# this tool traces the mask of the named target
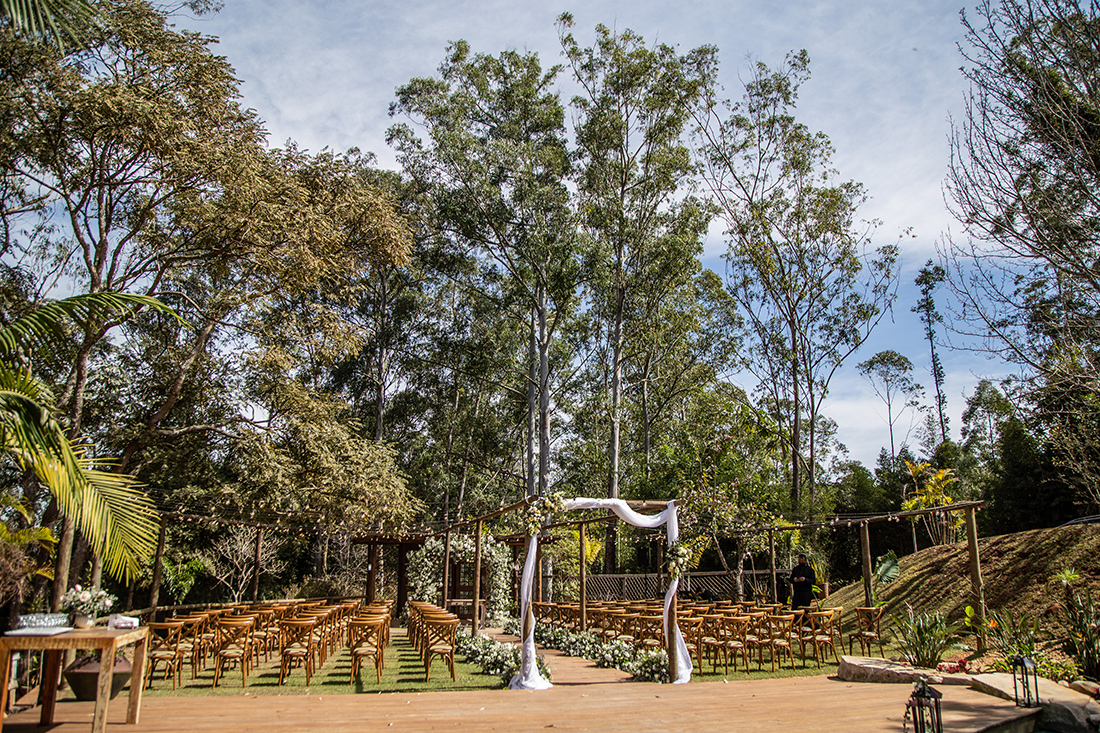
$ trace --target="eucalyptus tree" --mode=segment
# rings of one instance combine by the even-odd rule
[[[892,303],[896,289],[896,244],[871,245],[874,223],[859,223],[858,210],[867,198],[863,185],[852,181],[836,182],[830,163],[833,148],[824,133],[814,133],[792,116],[799,86],[809,75],[807,53],[791,54],[782,68],[774,71],[758,62],[740,103],[722,104],[712,94],[696,128],[704,177],[728,228],[727,285],[747,322],[750,336],[746,365],[758,378],[761,390],[775,405],[787,405],[781,422],[789,434],[790,498],[794,509],[801,498],[803,462],[809,468],[806,481],[810,497],[814,495],[817,420],[834,373],[862,343]],[[808,457],[802,458],[804,410],[809,420]]]
[[[700,71],[716,49],[699,47],[686,59],[665,43],[649,47],[640,36],[629,30],[617,32],[597,25],[595,45],[582,49],[570,31],[574,19],[568,12],[558,18],[559,35],[565,57],[582,92],[574,98],[578,195],[582,224],[596,244],[599,269],[593,300],[594,315],[604,325],[606,345],[608,452],[607,496],[616,499],[620,495],[624,374],[631,370],[642,405],[644,465],[648,466],[652,422],[648,416],[650,388],[663,356],[682,333],[674,312],[694,294],[692,279],[699,268],[697,256],[710,218],[704,204],[687,194],[695,168],[684,138],[692,108],[703,97],[706,78]],[[609,533],[605,558],[608,568],[615,567],[614,533]]]
[[[399,88],[390,113],[407,115],[427,133],[422,141],[407,122],[393,126],[388,135],[406,172],[435,199],[435,223],[456,249],[476,251],[501,302],[514,303],[527,313],[529,340],[527,363],[527,493],[545,493],[550,475],[551,349],[555,334],[577,300],[582,271],[566,179],[570,166],[564,131],[564,112],[554,86],[559,68],[543,70],[537,55],[506,51],[497,56],[471,53],[467,42],[452,43],[436,78],[417,78]]]
[[[929,344],[931,369],[936,397],[935,408],[941,441],[948,441],[948,418],[945,413],[946,407],[946,396],[943,392],[943,384],[945,377],[943,366],[936,348],[935,324],[942,323],[943,318],[935,306],[934,291],[947,278],[945,269],[929,260],[924,268],[922,268],[915,281],[921,293],[921,297],[911,311],[919,315],[924,326],[925,337]]]
[[[907,357],[893,350],[883,350],[856,366],[861,374],[870,381],[875,392],[887,407],[887,421],[890,435],[891,451],[891,459],[896,459],[894,424],[903,411],[917,406],[917,398],[924,389],[912,379],[913,365]],[[898,407],[898,416],[894,412],[895,406]],[[900,397],[901,403],[897,404]]]

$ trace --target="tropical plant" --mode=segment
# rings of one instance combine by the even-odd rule
[[[952,504],[954,500],[947,492],[953,484],[958,482],[953,469],[943,468],[933,471],[929,463],[925,462],[916,465],[906,460],[905,464],[910,475],[912,489],[907,500],[902,503],[902,510],[909,511],[938,507]],[[935,512],[921,516],[930,537],[936,545],[943,545],[952,542],[963,523],[962,511]]]
[[[884,555],[878,557],[872,573],[872,604],[876,606],[882,604],[877,598],[879,588],[896,580],[900,572],[900,562],[894,550],[891,550]]]
[[[17,32],[37,37],[54,40],[61,46],[63,37],[75,42],[79,41],[81,28],[86,26],[95,20],[97,11],[94,5],[86,0],[0,0],[0,18],[6,19]]]
[[[1036,638],[1039,632],[1039,621],[1024,612],[1017,616],[1007,609],[1003,611],[992,611],[987,622],[988,636],[994,648],[1007,657],[1018,655],[1034,658],[1036,654]]]
[[[958,630],[957,626],[948,624],[944,615],[940,612],[924,613],[917,613],[906,603],[907,611],[906,617],[897,619],[896,626],[898,645],[904,659],[915,666],[934,670],[942,660],[944,654],[951,646]]]
[[[81,295],[45,304],[0,329],[0,451],[22,470],[31,470],[52,493],[62,512],[88,541],[95,552],[102,557],[107,572],[127,580],[140,571],[141,561],[154,548],[157,526],[153,505],[132,477],[103,470],[110,462],[94,460],[83,446],[74,445],[54,415],[54,397],[48,388],[27,366],[28,355],[49,351],[60,339],[66,319],[82,326],[143,307],[173,312],[153,297],[121,293],[101,293]]]
[[[1074,593],[1066,607],[1066,625],[1069,632],[1068,647],[1084,675],[1093,678],[1100,678],[1100,618],[1090,590],[1086,588],[1083,593]]]
[[[0,605],[6,604],[13,597],[21,596],[24,584],[28,576],[36,574],[52,577],[51,569],[48,565],[36,563],[27,550],[36,545],[52,552],[56,539],[51,529],[47,527],[33,527],[31,515],[19,500],[10,494],[0,494],[0,510],[13,513],[18,519],[13,518],[8,521],[0,521]],[[9,524],[21,523],[22,528],[12,528]]]

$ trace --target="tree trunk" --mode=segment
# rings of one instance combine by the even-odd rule
[[[538,483],[536,457],[536,442],[538,398],[537,392],[538,378],[538,369],[537,356],[538,352],[537,317],[536,307],[532,307],[530,325],[530,332],[528,364],[527,445],[526,479],[527,483],[527,497],[537,497],[538,489]]]
[[[616,285],[612,326],[611,385],[609,457],[608,498],[617,499],[620,495],[619,477],[620,465],[620,424],[621,416],[623,352],[624,335],[623,330],[625,290],[621,283],[622,251],[620,247],[617,255],[619,262],[617,266],[619,281]],[[605,573],[615,573],[617,566],[617,521],[611,521],[608,526],[605,549]]]

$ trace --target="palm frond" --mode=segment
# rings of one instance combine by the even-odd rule
[[[32,347],[46,348],[64,339],[63,322],[69,319],[83,328],[96,323],[114,318],[141,307],[153,308],[168,314],[183,322],[175,311],[154,297],[140,294],[100,292],[83,294],[44,304],[5,327],[0,328],[0,356],[12,355],[21,347]],[[1,4],[12,0],[0,0]]]
[[[63,37],[76,42],[80,40],[80,29],[87,26],[97,18],[99,13],[96,7],[86,0],[0,0],[0,15],[7,17],[17,32],[43,38],[53,38],[63,49]]]

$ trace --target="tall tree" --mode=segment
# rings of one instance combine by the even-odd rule
[[[576,116],[578,194],[583,224],[595,242],[602,262],[594,308],[606,331],[607,354],[608,468],[607,495],[612,499],[620,496],[624,377],[630,363],[634,364],[644,414],[648,408],[649,388],[661,354],[661,334],[674,333],[676,328],[662,313],[677,293],[690,293],[709,216],[699,201],[683,194],[695,169],[683,137],[692,109],[704,95],[706,58],[713,56],[714,49],[706,46],[692,52],[693,59],[684,59],[665,43],[649,48],[641,37],[629,30],[618,33],[597,25],[595,46],[583,49],[570,32],[573,17],[567,13],[559,17],[559,35],[566,58],[583,92],[572,100]],[[617,562],[615,531],[608,532],[604,568],[613,573]],[[643,416],[644,445],[651,446],[650,421]]]
[[[723,108],[713,96],[697,128],[705,179],[729,230],[728,287],[741,308],[752,337],[747,361],[773,405],[783,407],[780,417],[789,434],[790,498],[793,510],[799,507],[804,478],[812,500],[814,493],[818,418],[833,375],[878,323],[895,297],[897,245],[871,246],[873,224],[859,225],[856,212],[867,197],[862,185],[852,181],[835,183],[830,163],[832,147],[824,133],[813,133],[792,116],[799,86],[809,77],[809,59],[805,51],[790,55],[782,69],[774,70],[757,63],[742,101]],[[802,456],[804,411],[808,417],[808,456]]]
[[[485,259],[485,267],[500,273],[495,276],[505,302],[517,303],[528,314],[529,344],[527,359],[528,433],[527,490],[531,495],[546,493],[550,478],[551,424],[551,348],[556,331],[577,301],[577,286],[582,274],[566,182],[570,165],[564,137],[564,111],[553,85],[559,69],[543,71],[537,55],[507,51],[496,57],[471,53],[467,43],[452,43],[436,78],[418,78],[399,88],[391,113],[404,113],[425,129],[427,141],[419,140],[412,127],[404,123],[393,126],[388,134],[407,173],[436,199],[436,223],[460,250],[476,249]]]
[[[891,459],[896,458],[894,431],[894,423],[905,409],[917,406],[916,398],[923,390],[911,377],[913,366],[908,358],[893,350],[884,350],[857,365],[857,369],[870,381],[875,392],[886,405],[891,447]],[[899,409],[897,417],[893,412],[896,405]],[[902,400],[901,405],[897,404],[898,398]]]
[[[944,371],[936,347],[935,325],[943,321],[942,315],[937,310],[933,296],[936,289],[946,278],[946,273],[943,267],[929,260],[914,281],[921,291],[921,297],[911,311],[919,314],[924,326],[925,337],[929,344],[931,365],[935,394],[935,409],[940,435],[940,442],[948,441],[948,418],[946,414],[946,396],[943,391]]]

